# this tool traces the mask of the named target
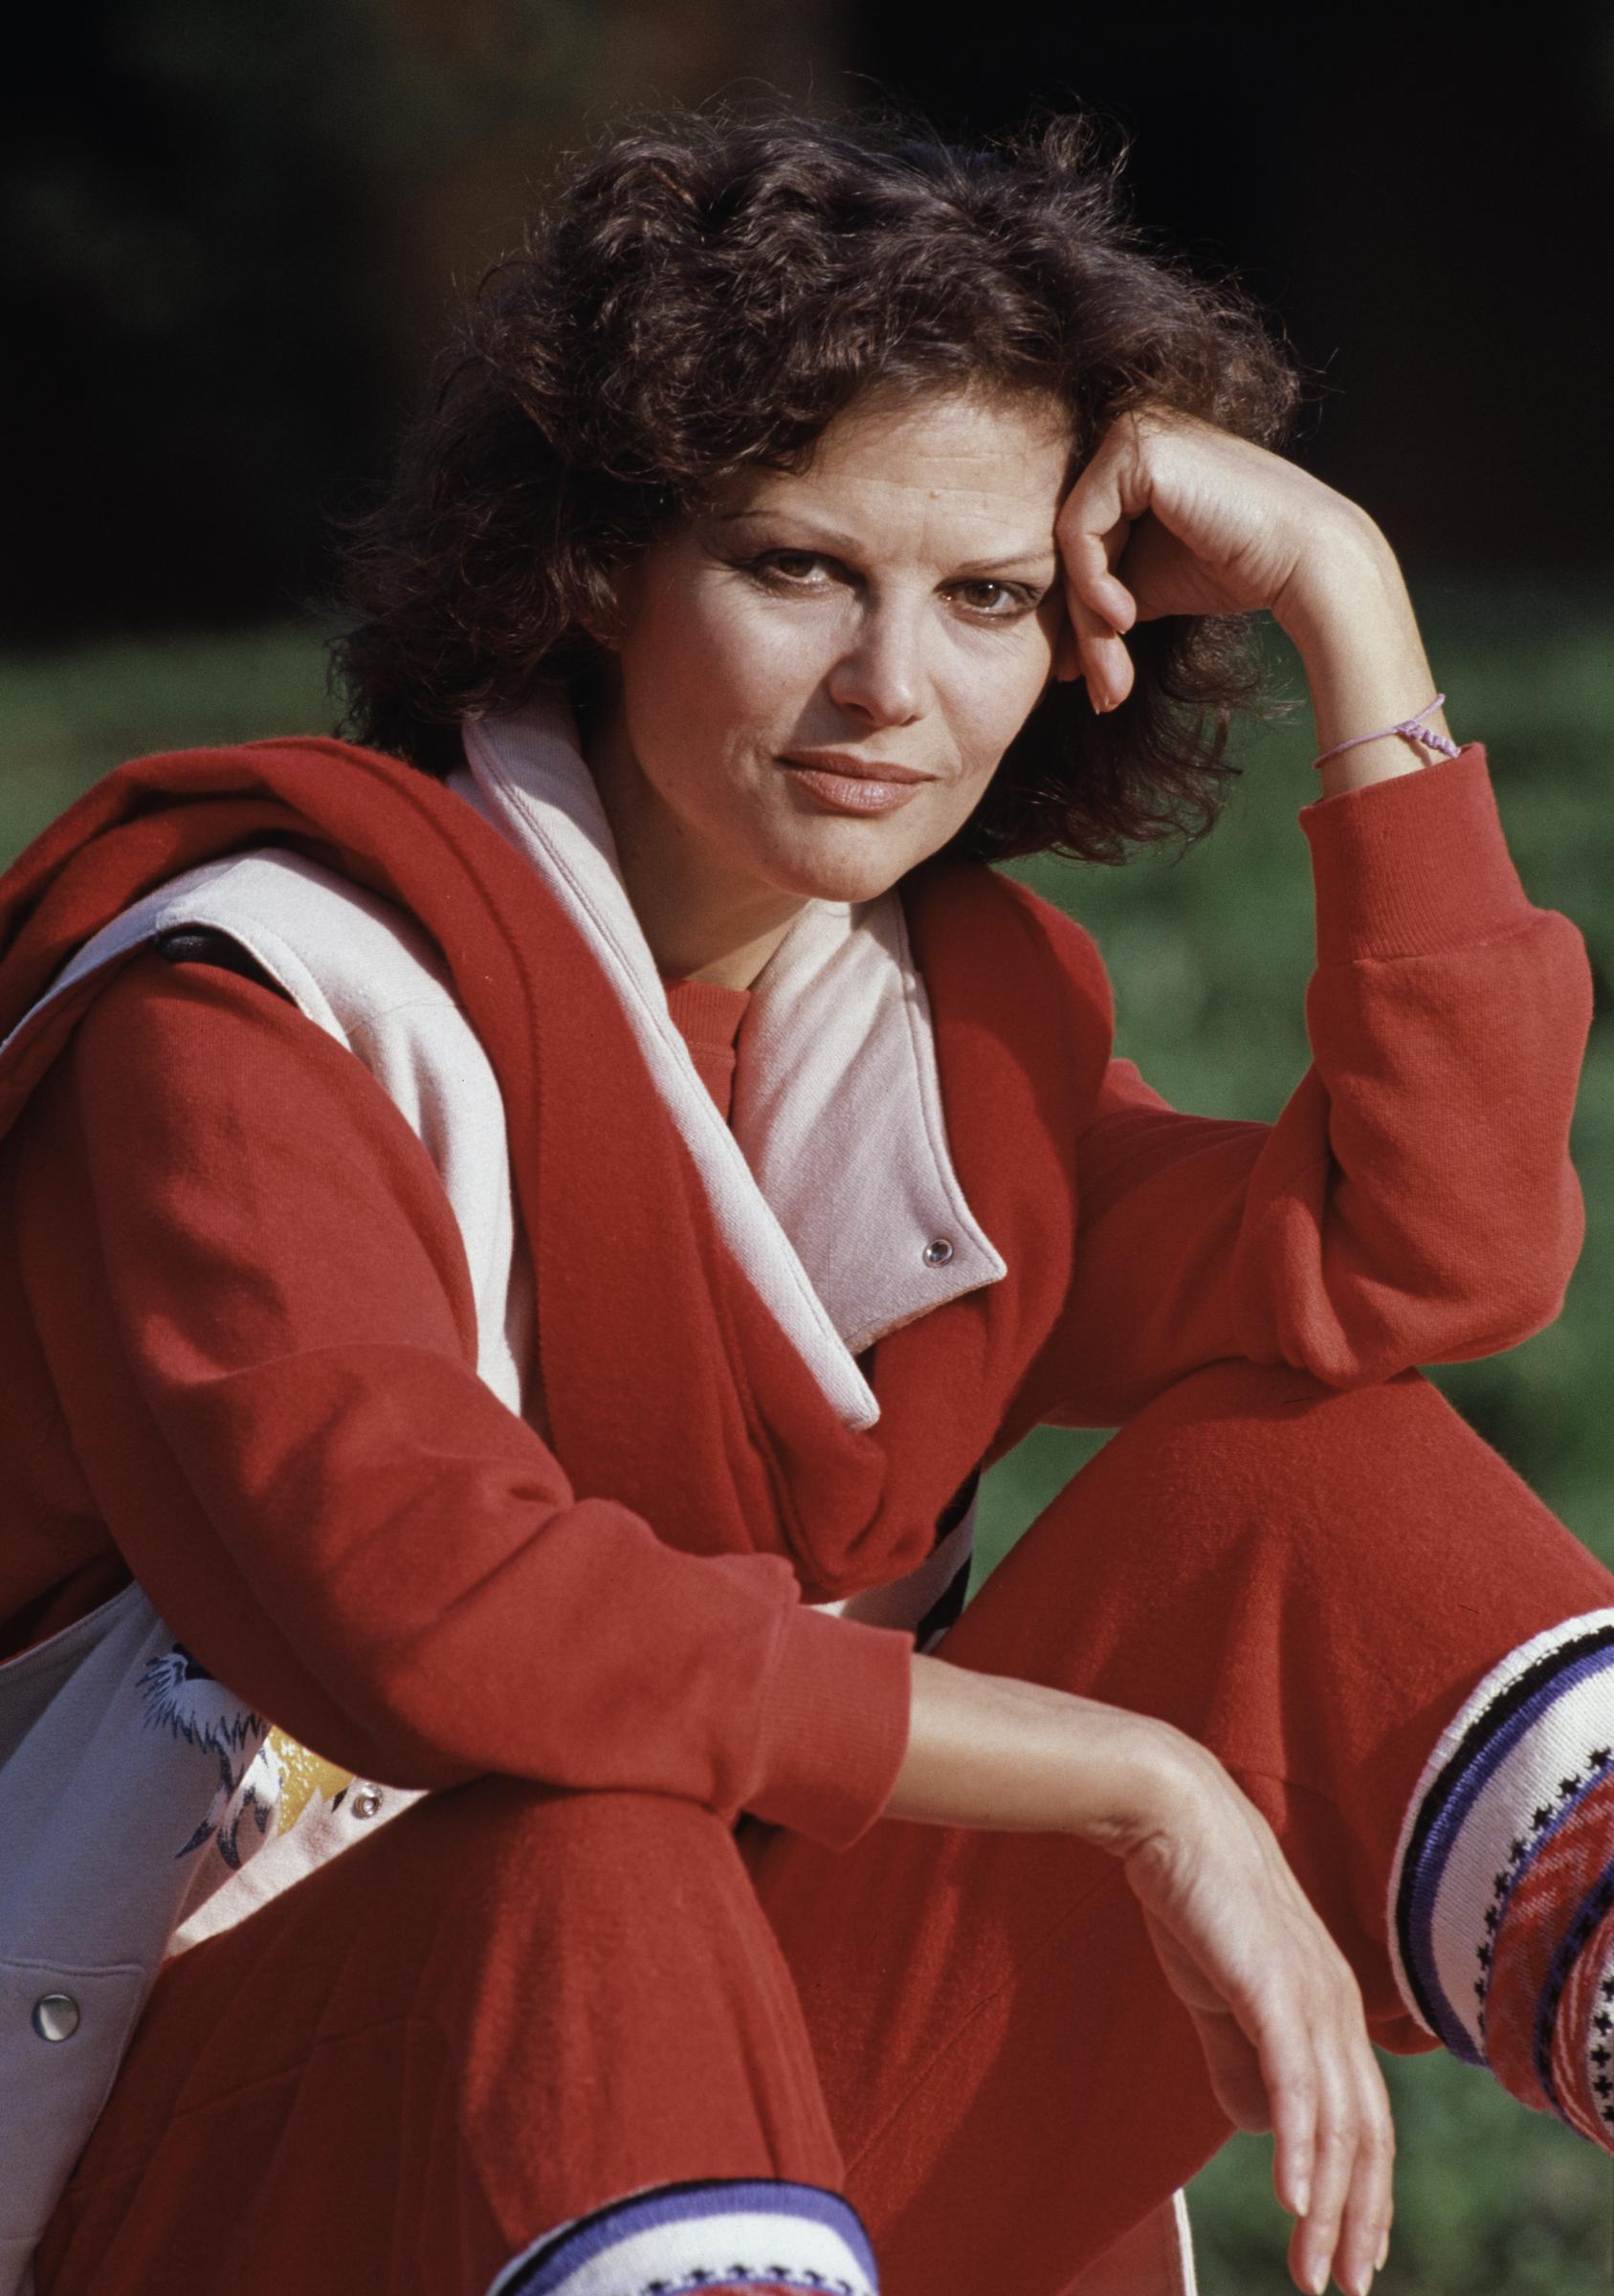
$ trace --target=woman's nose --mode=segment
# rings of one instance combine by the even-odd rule
[[[873,724],[886,726],[907,723],[922,714],[924,678],[920,616],[893,607],[869,608],[860,616],[856,634],[829,672],[829,694],[839,706],[856,713]]]

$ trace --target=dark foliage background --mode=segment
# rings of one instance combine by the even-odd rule
[[[31,69],[11,74],[0,156],[0,286],[13,347],[8,628],[26,638],[287,610],[319,585],[322,513],[380,468],[399,412],[411,402],[452,287],[509,240],[554,151],[629,104],[776,86],[810,99],[898,99],[963,136],[1000,131],[1036,105],[1094,104],[1135,140],[1131,177],[1139,215],[1205,265],[1236,269],[1284,323],[1317,382],[1302,451],[1323,476],[1366,500],[1413,561],[1581,575],[1608,567],[1614,307],[1607,273],[1614,130],[1614,21],[1603,0],[1569,0],[1498,38],[1458,10],[1218,11],[1164,0],[1144,11],[1069,8],[1008,19],[958,2],[741,8],[732,0],[90,0],[33,20]]]

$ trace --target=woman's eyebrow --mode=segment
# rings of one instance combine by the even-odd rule
[[[798,510],[759,506],[716,514],[712,522],[722,525],[743,521],[786,522],[801,529],[815,545],[825,550],[855,558],[864,554],[865,544],[837,529],[820,526],[811,515]],[[1017,570],[1028,572],[1039,568],[1050,578],[1058,562],[1053,542],[1034,541],[1017,549],[1011,546],[980,559],[956,563],[950,571],[959,577]]]
[[[1030,544],[1024,551],[999,553],[981,560],[960,563],[953,571],[962,577],[1011,571],[1026,573],[1041,570],[1051,580],[1057,564],[1057,556],[1051,545],[1046,547]]]

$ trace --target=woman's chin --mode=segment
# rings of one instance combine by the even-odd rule
[[[787,890],[801,898],[838,904],[859,905],[877,899],[891,890],[923,855],[878,864],[871,860],[860,865],[849,864],[795,872]]]
[[[798,846],[780,857],[780,866],[770,873],[779,889],[804,898],[858,905],[880,897],[919,863],[932,856],[954,831],[937,839],[880,836],[878,824],[858,824],[851,835],[814,842],[814,849],[805,851]]]

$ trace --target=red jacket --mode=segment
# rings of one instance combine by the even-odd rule
[[[950,1147],[970,1201],[1010,1272],[878,1341],[869,1372],[883,1416],[867,1433],[838,1424],[719,1242],[680,1143],[582,945],[513,851],[452,792],[375,755],[310,741],[140,762],[92,792],[11,872],[0,919],[0,1022],[14,1022],[76,946],[140,892],[211,853],[286,834],[407,908],[437,941],[501,1082],[538,1288],[539,1344],[553,1448],[479,1383],[453,1221],[419,1145],[366,1071],[271,993],[228,975],[144,959],[14,1040],[0,1062],[0,1215],[17,1245],[0,1263],[0,1445],[14,1506],[0,1569],[1,1653],[25,1647],[135,1573],[175,1632],[245,1698],[344,1768],[405,1785],[436,1786],[494,1769],[571,1785],[653,1787],[849,1842],[883,1806],[905,1747],[909,1638],[802,1607],[912,1568],[960,1482],[1041,1420],[1107,1426],[1195,1364],[1238,1353],[1347,1385],[1517,1343],[1557,1314],[1582,1232],[1566,1136],[1590,1009],[1587,966],[1575,927],[1527,902],[1506,853],[1479,750],[1302,811],[1316,873],[1319,962],[1307,995],[1316,1061],[1273,1127],[1180,1115],[1112,1056],[1109,987],[1092,939],[1025,890],[984,870],[928,864],[902,890],[933,1010]]]

